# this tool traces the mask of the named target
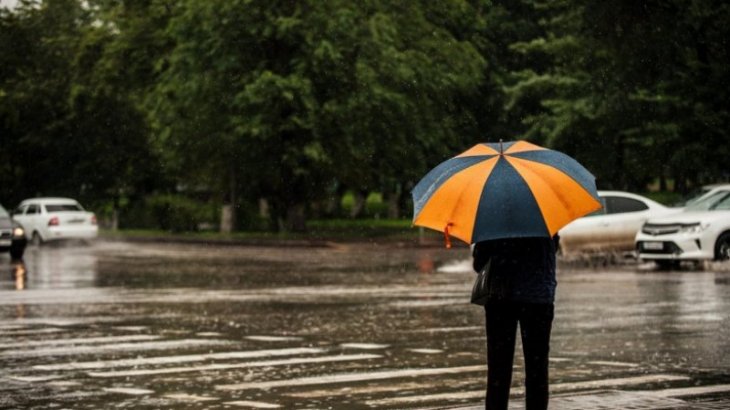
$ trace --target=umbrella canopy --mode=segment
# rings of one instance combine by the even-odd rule
[[[442,163],[428,173],[413,189],[414,213],[413,224],[445,232],[447,239],[451,235],[469,243],[499,238],[552,236],[571,221],[601,208],[601,203],[597,193],[594,176],[576,161],[563,153],[547,149],[525,141],[479,144],[457,156]]]

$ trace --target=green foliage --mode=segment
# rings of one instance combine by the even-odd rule
[[[16,10],[0,10],[0,185],[4,202],[13,203],[33,195],[67,195],[119,209],[127,202],[160,210],[168,206],[176,216],[162,222],[150,212],[134,208],[125,224],[193,230],[195,223],[215,221],[221,213],[211,207],[225,203],[235,206],[239,227],[253,230],[263,226],[304,229],[308,208],[325,214],[326,204],[348,192],[374,192],[365,203],[365,216],[384,216],[396,204],[409,214],[408,191],[429,168],[477,142],[526,138],[575,156],[597,176],[600,187],[642,191],[656,179],[663,191],[671,180],[676,191],[729,177],[728,48],[730,6],[716,0],[623,1],[573,0],[413,1],[409,2],[324,0],[288,1],[239,0],[177,1],[47,0],[21,3]],[[267,199],[272,220],[262,221],[256,204]],[[193,210],[202,205],[182,195],[211,204],[205,218]],[[158,192],[177,192],[176,197],[158,196]],[[348,213],[347,195],[341,207]]]
[[[516,72],[515,81],[508,89],[511,109],[539,97],[542,108],[525,118],[530,138],[545,138],[549,145],[573,155],[587,165],[598,176],[599,186],[641,191],[654,178],[674,178],[680,191],[688,186],[727,177],[727,140],[728,118],[726,87],[730,80],[727,64],[727,48],[720,45],[728,34],[729,6],[713,1],[621,2],[603,2],[591,0],[567,0],[548,3],[533,2],[535,9],[540,11],[544,34],[512,45],[513,51],[529,56],[547,57],[552,62],[539,71],[529,62]]]
[[[217,208],[208,203],[193,200],[185,196],[168,194],[147,196],[142,202],[133,205],[122,213],[120,224],[122,228],[143,229],[159,229],[174,232],[191,232],[198,231],[202,225],[213,225],[217,219]]]

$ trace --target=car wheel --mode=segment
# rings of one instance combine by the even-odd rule
[[[725,232],[719,237],[716,243],[715,248],[715,256],[716,260],[722,260],[720,261],[730,260],[730,232]]]
[[[35,246],[38,246],[42,244],[43,243],[43,239],[41,237],[38,233],[39,232],[33,232],[31,240],[31,244]]]
[[[659,270],[669,270],[678,269],[680,266],[680,261],[674,260],[656,260],[655,262]]]

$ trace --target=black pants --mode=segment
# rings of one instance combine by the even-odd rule
[[[486,410],[507,410],[508,403],[516,338],[516,330],[519,322],[522,339],[525,367],[526,410],[542,410],[548,408],[548,367],[549,345],[554,309],[554,304],[538,304],[514,302],[488,302],[485,307],[486,317],[487,351],[488,372]]]

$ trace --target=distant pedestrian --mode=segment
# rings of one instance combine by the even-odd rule
[[[526,410],[542,410],[548,408],[549,395],[548,388],[549,343],[554,312],[554,301],[556,286],[556,253],[559,243],[559,237],[532,237],[486,240],[475,244],[473,251],[473,269],[478,272],[487,267],[486,304],[485,303],[488,371],[486,402],[486,410],[506,410],[508,406],[517,328],[519,324],[523,347],[525,372]]]

